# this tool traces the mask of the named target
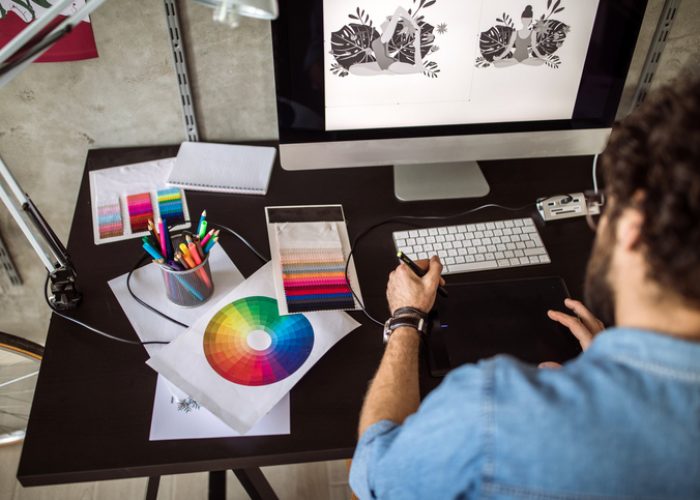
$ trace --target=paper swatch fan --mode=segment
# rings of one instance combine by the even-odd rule
[[[279,316],[277,301],[271,297],[253,296],[237,300],[225,306],[214,315],[207,325],[203,339],[204,353],[209,364],[220,376],[234,383],[250,386],[260,386],[275,383],[288,377],[301,367],[311,353],[314,342],[314,334],[312,325],[306,317],[300,314]]]

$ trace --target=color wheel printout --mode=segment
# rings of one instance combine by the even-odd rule
[[[199,318],[190,329],[152,357],[147,363],[171,382],[238,432],[246,433],[283,398],[310,368],[338,341],[360,325],[344,312],[320,312],[279,316],[272,276],[272,264],[268,263]]]

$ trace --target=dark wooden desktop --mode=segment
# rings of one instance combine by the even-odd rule
[[[355,446],[358,416],[365,391],[383,353],[380,329],[358,312],[352,315],[364,324],[333,347],[291,391],[291,435],[282,436],[162,441],[148,441],[156,375],[145,363],[147,357],[144,348],[112,342],[58,317],[52,318],[17,478],[26,486],[257,467],[270,465],[349,458]],[[391,167],[294,172],[288,172],[275,165],[267,197],[186,192],[191,215],[206,208],[212,225],[223,223],[239,232],[265,254],[269,253],[263,208],[270,205],[343,204],[351,238],[372,224],[395,215],[449,215],[489,202],[512,206],[533,205],[517,213],[492,208],[443,223],[451,223],[535,216],[534,201],[539,196],[584,190],[591,185],[591,157],[484,162],[481,166],[493,191],[484,199],[406,203],[395,200]],[[134,240],[98,246],[93,245],[88,175],[91,170],[176,155],[178,146],[94,150],[89,152],[67,248],[78,270],[79,285],[84,293],[83,303],[72,315],[110,333],[132,339],[137,337],[106,282],[128,271],[141,255],[140,245]],[[552,264],[460,275],[461,281],[562,275],[572,295],[580,298],[584,271],[593,236],[583,217],[551,223],[539,229],[552,258]],[[375,229],[360,242],[355,258],[362,292],[370,312],[383,320],[388,313],[384,293],[388,274],[397,264],[390,232],[407,227],[395,223]],[[250,276],[262,263],[236,239],[222,232],[221,244],[245,276]],[[440,382],[430,377],[423,365],[421,383],[424,394]],[[442,225],[441,221],[427,221],[424,226]]]

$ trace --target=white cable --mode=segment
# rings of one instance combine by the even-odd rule
[[[592,170],[593,188],[595,193],[598,194],[599,189],[598,191],[597,172],[597,166],[599,154],[595,154],[594,157],[593,163]]]

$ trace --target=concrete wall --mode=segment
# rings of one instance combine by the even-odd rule
[[[176,143],[184,138],[162,2],[158,0],[121,0],[108,2],[91,16],[100,58],[84,62],[34,65],[7,87],[0,89],[0,154],[64,241],[67,237],[87,151],[91,148]],[[180,1],[180,13],[187,46],[201,139],[215,141],[273,138],[277,135],[269,23],[245,19],[240,29],[232,30],[212,23],[210,10],[195,4]],[[40,264],[3,206],[0,210],[0,230],[26,283],[20,289],[0,284],[0,329],[43,342],[49,314],[41,298],[44,274]],[[684,0],[660,67],[656,84],[668,81],[682,71],[698,72],[700,60],[700,1]],[[631,98],[663,1],[651,0],[625,94],[626,102]]]

